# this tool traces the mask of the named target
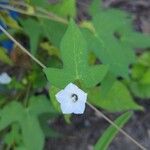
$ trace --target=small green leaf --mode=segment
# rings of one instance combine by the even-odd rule
[[[107,128],[103,134],[97,142],[95,146],[94,145],[94,150],[107,150],[108,148],[108,147],[119,131],[113,126],[111,124],[111,126]],[[132,112],[128,112],[126,113],[125,113],[116,119],[114,122],[118,127],[122,128],[129,120],[133,114]]]

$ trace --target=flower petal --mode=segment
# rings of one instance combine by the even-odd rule
[[[61,103],[61,109],[64,115],[65,114],[69,114],[73,113],[73,105],[72,104],[68,102],[69,103]]]
[[[78,99],[84,102],[86,102],[87,98],[87,93],[86,93],[79,88],[75,85],[73,83],[69,83],[65,88],[64,90],[67,94],[68,92],[68,96],[70,92],[70,96],[71,94],[75,94],[80,98]]]
[[[73,110],[73,113],[76,114],[83,114],[85,110],[85,103],[84,102],[81,102],[74,104],[73,108],[74,106]]]
[[[57,100],[59,103],[63,103],[65,99],[65,97],[64,90],[62,90],[58,92],[55,96]]]
[[[9,84],[10,83],[12,79],[11,78],[8,74],[4,72],[4,74],[3,72],[0,76],[0,84]]]
[[[87,93],[86,93],[80,89],[75,85],[72,83],[71,83],[67,85],[64,90],[59,91],[56,95],[55,94],[57,100],[60,104],[62,112],[65,114],[72,114],[70,113],[79,114],[83,114],[83,113],[85,109],[85,103],[87,99]]]
[[[74,84],[73,83],[69,83],[65,88],[64,90],[69,93],[71,92],[69,91],[75,92],[73,91],[78,91],[79,88]]]

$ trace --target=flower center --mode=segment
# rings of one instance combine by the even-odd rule
[[[78,96],[76,94],[72,94],[71,97],[73,102],[77,102],[78,100]]]

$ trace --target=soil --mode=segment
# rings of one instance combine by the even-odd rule
[[[51,138],[47,139],[46,143],[45,150],[92,150],[94,145],[98,139],[109,125],[104,119],[97,117],[91,109],[87,107],[85,114],[81,115],[76,115],[72,117],[72,124],[67,124],[62,116],[52,123],[53,128],[57,131],[64,136],[60,138]],[[124,10],[128,12],[133,16],[133,20],[134,28],[139,31],[146,33],[150,33],[150,0],[137,0],[133,1],[125,0],[104,0],[104,7],[116,7]],[[140,104],[144,106],[145,110],[144,112],[134,112],[133,116],[123,129],[130,135],[149,150],[150,148],[150,100],[135,100]],[[109,150],[139,150],[139,148],[127,138],[123,135],[120,132],[109,147]],[[91,17],[87,13],[87,9],[89,4],[92,0],[81,0],[83,1],[78,0],[77,3],[78,12],[78,16],[77,20],[88,19]],[[108,117],[113,120],[120,114],[114,113],[110,113],[104,112]]]

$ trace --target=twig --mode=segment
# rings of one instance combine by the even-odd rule
[[[103,118],[113,126],[119,131],[123,134],[128,138],[142,150],[146,150],[146,148],[144,147],[134,139],[127,133],[122,129],[118,126],[110,119],[95,107],[91,104],[87,102],[88,106],[94,110],[97,114],[98,116]],[[17,45],[18,45],[20,49],[24,52],[39,65],[43,68],[48,68],[43,64],[41,63],[43,62],[41,62],[36,58],[27,50],[18,42],[3,28],[0,24],[0,28],[8,37],[9,38]]]

